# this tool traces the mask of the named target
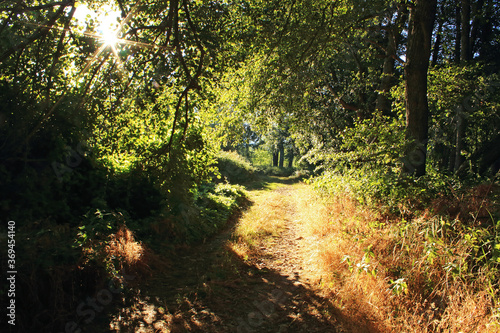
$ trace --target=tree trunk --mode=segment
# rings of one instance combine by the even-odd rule
[[[472,24],[470,27],[470,34],[469,43],[471,60],[478,49],[476,42],[478,38],[480,29],[483,24],[482,22],[488,20],[489,16],[482,16],[485,14],[483,10],[484,0],[478,0],[472,8]]]
[[[293,151],[290,151],[288,155],[288,168],[292,168],[293,166],[294,155]]]
[[[277,167],[278,166],[278,162],[279,154],[278,152],[273,152],[273,167]]]
[[[283,168],[284,164],[284,160],[285,158],[284,154],[285,152],[284,147],[284,143],[281,141],[278,147],[279,147],[279,168]]]
[[[455,160],[456,154],[456,150],[454,146],[448,150],[448,170],[451,174],[452,173],[454,172]]]
[[[482,15],[481,26],[479,29],[479,38],[478,45],[479,59],[482,60],[488,61],[488,59],[495,58],[495,52],[493,51],[495,48],[494,43],[491,43],[495,36],[493,28],[492,20],[490,18],[494,16],[495,5],[493,0],[489,0],[486,4],[486,8],[484,10],[484,14]]]
[[[461,0],[461,48],[460,58],[461,62],[471,61],[472,57],[472,53],[470,39],[470,17],[471,11],[470,4],[470,0]]]
[[[438,26],[436,34],[436,38],[434,44],[432,55],[432,66],[436,66],[438,62],[439,58],[439,52],[441,47],[442,37],[442,31],[444,22],[444,18],[442,16],[445,14],[442,14],[444,10],[444,5],[442,5],[440,10],[441,14],[438,20]]]
[[[463,64],[471,60],[472,60],[472,51],[470,33],[471,28],[470,24],[471,14],[471,7],[470,0],[461,0],[461,20],[462,24],[461,35],[461,48],[460,59]],[[465,145],[465,133],[467,125],[463,106],[458,106],[456,112],[456,137],[455,148],[454,171],[457,174],[464,160],[462,153],[466,148]]]
[[[379,88],[380,92],[377,97],[376,104],[376,110],[381,111],[385,115],[390,115],[392,101],[388,98],[388,94],[390,90],[394,84],[394,69],[395,61],[394,57],[396,54],[397,42],[397,38],[399,33],[394,26],[389,26],[387,32],[388,30],[388,42],[383,67],[383,71]]]
[[[405,72],[406,79],[405,86],[406,108],[406,139],[415,143],[412,148],[407,151],[404,161],[404,172],[408,174],[413,174],[418,177],[425,174],[428,132],[428,115],[427,84],[427,76],[431,47],[431,39],[435,16],[436,12],[437,0],[416,0],[410,10],[409,30],[406,59]]]

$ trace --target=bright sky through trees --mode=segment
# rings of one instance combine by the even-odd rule
[[[78,21],[79,25],[83,27],[91,20],[95,20],[98,26],[97,31],[100,38],[105,45],[113,47],[118,43],[119,24],[118,19],[120,15],[113,1],[112,2],[101,7],[99,11],[90,10],[87,5],[83,4],[78,6],[75,13],[75,17]]]

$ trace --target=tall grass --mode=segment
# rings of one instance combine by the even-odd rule
[[[393,215],[384,215],[374,206],[361,205],[348,193],[324,196],[305,188],[300,196],[298,211],[306,236],[315,238],[318,247],[312,253],[318,275],[317,280],[323,291],[329,294],[333,303],[350,316],[364,322],[371,322],[374,330],[385,332],[500,332],[500,307],[498,290],[500,237],[500,222],[485,219],[484,209],[494,209],[494,202],[484,195],[484,187],[478,187],[462,194],[436,200],[426,210],[415,212],[409,220]],[[477,219],[483,214],[482,223]]]

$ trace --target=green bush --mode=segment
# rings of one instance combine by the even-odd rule
[[[173,241],[180,242],[195,243],[208,237],[214,234],[222,228],[227,222],[231,216],[239,206],[245,196],[244,188],[240,185],[233,185],[225,183],[205,183],[193,192],[193,205],[181,204],[178,208],[175,218],[176,222],[176,231],[181,237]]]
[[[393,119],[379,114],[374,117],[363,121],[344,131],[342,137],[343,144],[338,152],[324,151],[317,151],[309,160],[320,165],[319,169],[324,172],[313,180],[314,186],[322,192],[332,196],[347,194],[362,204],[378,207],[392,213],[401,213],[405,215],[409,212],[421,209],[439,194],[444,195],[454,188],[461,187],[454,178],[438,172],[430,164],[427,169],[427,175],[417,178],[403,174],[402,169],[404,153],[409,147],[404,137],[404,125],[401,119]]]
[[[352,169],[341,172],[330,170],[317,177],[313,178],[312,183],[316,189],[327,196],[348,195],[362,204],[378,208],[388,213],[398,213],[405,216],[410,212],[423,209],[438,195],[443,195],[449,192],[453,188],[460,185],[455,183],[453,179],[436,173],[427,175],[416,179],[399,174],[385,171],[381,169],[363,169]]]
[[[231,152],[221,151],[217,156],[217,166],[219,170],[222,180],[226,181],[233,184],[241,184],[252,180],[255,178],[256,168],[246,159],[240,155],[235,152]]]
[[[259,148],[251,150],[251,160],[252,164],[258,167],[263,167],[270,166],[272,163],[272,156],[271,152],[267,150],[260,147]]]

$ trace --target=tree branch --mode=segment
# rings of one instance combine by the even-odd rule
[[[69,3],[74,1],[65,1],[67,2],[60,1],[62,2],[47,3],[49,4],[40,5],[36,6],[28,7],[26,5],[19,3],[14,7],[10,8],[0,8],[0,12],[4,12],[9,11],[13,13],[22,13],[30,11],[34,11],[44,9],[52,8],[58,6],[67,6]]]
[[[59,8],[52,18],[45,24],[35,33],[26,40],[4,52],[0,57],[0,62],[2,62],[14,53],[25,48],[39,38],[43,37],[48,34],[49,31],[60,17],[64,15],[64,9],[70,5],[73,6],[74,0],[69,0],[61,4]]]

